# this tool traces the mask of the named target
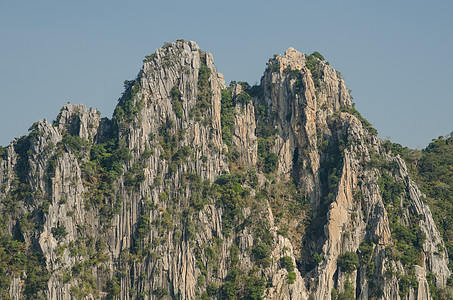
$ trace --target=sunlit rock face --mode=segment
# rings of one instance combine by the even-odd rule
[[[305,55],[292,48],[271,59],[259,85],[253,87],[240,82],[225,86],[223,75],[217,72],[212,55],[201,50],[196,43],[180,40],[167,44],[146,58],[136,79],[125,82],[125,90],[111,119],[101,119],[97,110],[71,104],[65,105],[52,125],[43,120],[33,124],[28,135],[18,139],[6,148],[0,159],[1,263],[0,298],[24,299],[328,299],[351,296],[360,299],[431,299],[427,276],[434,276],[436,287],[444,287],[450,274],[444,244],[420,192],[408,174],[404,161],[386,151],[371,125],[351,106],[351,98],[340,73],[335,70],[317,53]]]

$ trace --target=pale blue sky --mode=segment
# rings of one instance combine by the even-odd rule
[[[0,145],[5,146],[16,137],[26,134],[29,126],[40,119],[54,120],[62,105],[69,101],[100,109],[103,116],[110,117],[123,88],[123,80],[134,78],[138,72],[144,56],[153,52],[164,43],[180,38],[196,41],[202,49],[213,53],[218,70],[225,75],[227,83],[232,80],[247,81],[252,84],[259,81],[269,57],[291,46],[306,54],[318,50],[336,68],[342,72],[354,96],[357,108],[378,130],[381,137],[412,147],[423,147],[433,138],[453,131],[453,98],[450,90],[453,82],[453,1],[360,1],[356,0],[318,1],[139,1],[12,1],[0,0]]]

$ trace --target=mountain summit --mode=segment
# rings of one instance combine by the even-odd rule
[[[392,153],[377,136],[376,130],[356,110],[341,75],[317,52],[307,56],[292,48],[270,59],[259,85],[251,86],[244,82],[232,82],[227,88],[222,74],[218,73],[211,54],[201,50],[196,43],[180,40],[167,44],[146,58],[135,80],[125,81],[125,89],[111,119],[101,119],[97,110],[67,103],[52,124],[40,121],[32,125],[29,133],[5,148],[0,157],[1,210],[0,251],[0,295],[6,299],[352,299],[430,299],[432,291],[444,288],[450,275],[445,245],[419,190],[409,175],[404,160]]]

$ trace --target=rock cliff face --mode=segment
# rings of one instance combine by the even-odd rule
[[[166,45],[147,57],[136,79],[125,82],[125,90],[111,119],[101,119],[97,111],[80,105],[65,104],[53,125],[41,120],[33,125],[28,135],[16,140],[5,149],[0,161],[1,237],[1,294],[3,298],[90,299],[307,299],[430,299],[430,288],[444,288],[450,275],[445,247],[422,195],[409,176],[404,161],[386,150],[370,125],[355,109],[341,75],[326,63],[320,54],[305,55],[292,48],[271,59],[258,87],[236,82],[226,88],[223,76],[216,70],[211,54],[202,51],[195,43],[179,40]]]

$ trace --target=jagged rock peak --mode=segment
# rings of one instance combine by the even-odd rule
[[[72,104],[68,103],[62,107],[56,121],[56,125],[58,125],[58,128],[63,131],[65,129],[71,134],[79,136],[82,138],[90,140],[97,134],[97,129],[99,125],[100,121],[100,113],[97,109],[91,108],[87,109],[85,105],[81,104]]]
[[[179,40],[165,45],[146,57],[137,78],[125,82],[125,90],[111,120],[101,119],[97,111],[81,105],[65,104],[53,125],[43,121],[33,124],[29,135],[17,140],[0,155],[0,254],[13,250],[13,255],[0,256],[8,272],[0,272],[0,298],[22,299],[226,299],[351,299],[431,299],[432,284],[442,289],[450,275],[445,245],[419,190],[411,180],[403,160],[390,155],[369,125],[351,105],[350,95],[340,74],[329,65],[319,53],[303,54],[291,48],[270,60],[259,87],[237,82],[226,89],[223,76],[217,72],[211,54],[201,51],[196,43]]]
[[[303,54],[295,49],[291,47],[285,51],[283,56],[277,56],[276,58],[283,70],[284,70],[289,67],[293,70],[301,70],[305,65],[305,54]]]
[[[261,84],[265,86],[271,86],[277,82],[287,82],[286,86],[291,86],[292,91],[303,95],[309,106],[312,99],[317,103],[320,107],[312,106],[317,111],[329,115],[340,109],[351,105],[351,101],[350,90],[347,89],[343,77],[340,72],[334,69],[319,52],[315,52],[309,55],[302,53],[291,47],[284,52],[284,55],[275,54],[273,58],[270,58],[267,64],[268,66],[262,79]]]
[[[300,52],[293,47],[289,47],[284,53],[283,55],[278,54],[274,54],[274,56],[269,59],[269,66],[274,66],[273,70],[275,71],[277,68],[278,65],[281,72],[288,68],[291,70],[302,70],[306,65],[307,58],[309,55]],[[320,57],[316,57],[316,60],[325,64],[323,57],[319,56]]]
[[[185,72],[189,72],[188,69],[199,69],[202,63],[208,66],[214,74],[217,74],[212,55],[209,53],[201,50],[199,46],[193,41],[186,41],[179,38],[176,42],[166,43],[160,48],[157,49],[153,54],[145,56],[144,65],[142,71],[146,72],[155,71],[159,71],[159,69],[172,69],[176,70],[179,68],[183,67]],[[223,75],[219,74],[219,76],[223,78]]]

